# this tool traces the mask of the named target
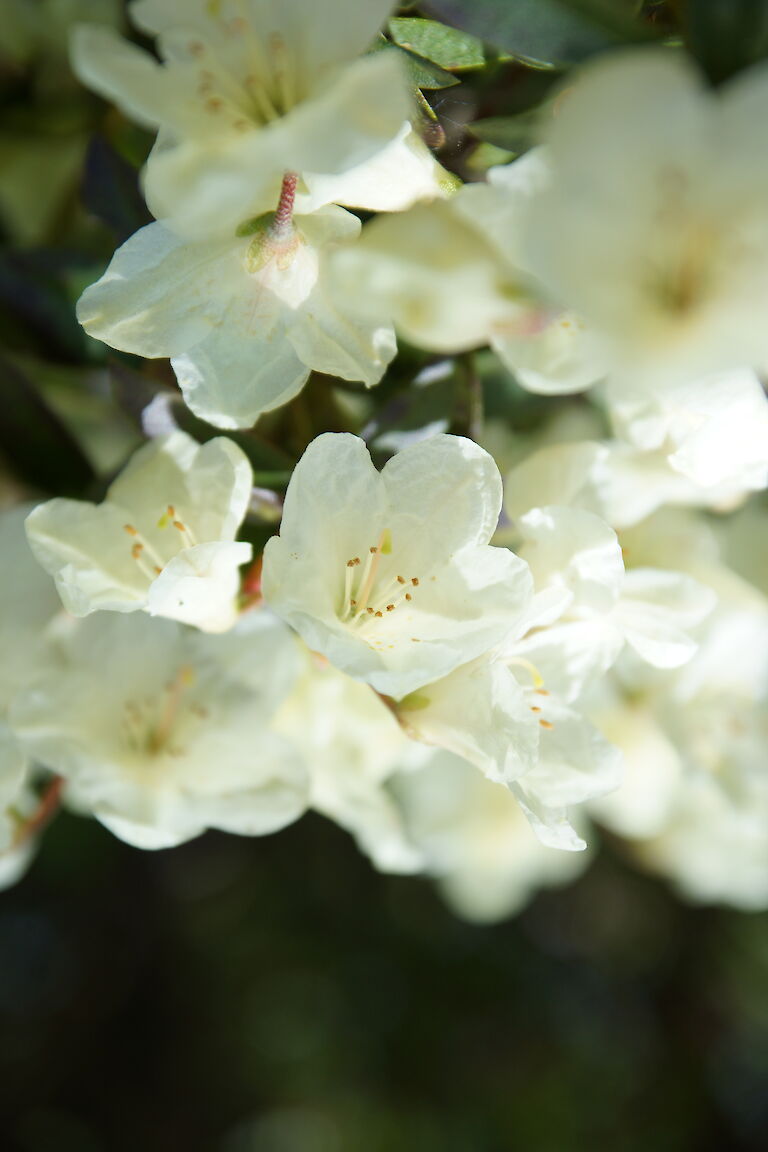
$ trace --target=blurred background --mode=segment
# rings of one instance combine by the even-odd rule
[[[143,853],[121,843],[95,823],[61,815],[48,832],[42,852],[24,881],[0,898],[0,1147],[9,1152],[209,1152],[512,1152],[564,1152],[601,1147],[625,1150],[763,1150],[768,1129],[768,916],[684,907],[662,885],[626,868],[608,843],[575,886],[539,896],[516,918],[493,928],[464,924],[443,906],[427,880],[378,876],[343,832],[316,815],[272,837],[250,840],[212,834],[171,852]]]
[[[276,836],[246,841],[213,833],[171,852],[141,853],[119,842],[96,823],[62,814],[54,821],[26,878],[0,896],[0,1149],[4,1152],[491,1152],[565,1152],[606,1146],[621,1152],[757,1152],[768,1147],[768,915],[687,907],[664,885],[629,867],[618,844],[606,838],[585,874],[572,886],[538,895],[519,916],[492,928],[465,924],[446,909],[427,880],[378,876],[344,832],[313,814]],[[89,341],[74,320],[74,300],[101,273],[115,246],[148,220],[137,178],[151,138],[80,87],[67,66],[67,30],[83,18],[125,26],[118,0],[0,0],[0,506],[51,493],[95,498],[140,439],[140,411],[173,380],[166,364],[143,364]],[[522,63],[510,54],[451,71],[429,64],[423,126],[444,164],[467,178],[515,154],[530,134],[530,113],[561,74],[555,66],[530,67],[537,40]],[[314,379],[301,398],[243,440],[260,476],[283,474],[317,430],[347,426],[350,397]],[[766,54],[768,5],[689,3],[686,34],[715,80]],[[451,377],[407,400],[407,386],[426,363],[406,351],[376,397],[378,428],[418,426],[454,404]],[[535,426],[543,400],[521,394],[497,371],[483,379],[488,413],[515,402],[515,428]],[[681,4],[628,4],[643,34],[676,36]],[[595,31],[574,53],[587,55],[609,32]],[[451,17],[460,3],[423,6]],[[357,424],[372,413],[354,409]]]

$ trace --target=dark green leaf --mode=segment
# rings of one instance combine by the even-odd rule
[[[103,136],[97,135],[90,142],[86,157],[82,192],[84,204],[92,214],[103,221],[115,234],[120,244],[141,227],[151,222],[151,216],[146,207],[139,188],[137,171],[119,155]]]
[[[550,66],[574,63],[595,53],[621,44],[647,38],[647,30],[633,19],[633,4],[628,0],[428,0],[424,7],[459,28],[475,35],[514,57]]]
[[[17,366],[0,356],[0,450],[17,476],[35,487],[56,495],[80,496],[94,480],[93,469],[80,446],[59,418],[51,410],[31,380]]]
[[[420,57],[405,49],[398,47],[394,47],[389,50],[398,52],[404,61],[410,81],[417,89],[434,90],[446,88],[459,84],[460,80],[455,76],[429,61]]]
[[[686,38],[689,49],[712,81],[717,84],[755,63],[768,57],[768,0],[687,0],[684,9]]]
[[[482,42],[472,35],[447,26],[433,20],[417,18],[393,18],[389,23],[389,30],[393,40],[396,44],[430,61],[444,69],[453,70],[475,69],[484,66],[484,55]]]
[[[78,363],[83,360],[86,338],[75,317],[73,303],[67,288],[67,277],[84,261],[53,250],[39,250],[34,252],[5,252],[0,257],[0,333],[8,347],[18,349],[42,347],[48,359]]]

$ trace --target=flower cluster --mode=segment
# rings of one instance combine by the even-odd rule
[[[15,508],[1,515],[0,868],[7,883],[22,871],[44,824],[60,802],[142,849],[170,847],[212,828],[250,836],[276,831],[312,807],[349,831],[379,870],[431,875],[460,915],[488,921],[515,911],[538,885],[564,882],[585,865],[595,823],[623,838],[633,856],[694,898],[768,907],[768,777],[764,765],[768,684],[768,601],[758,492],[768,484],[768,406],[760,374],[768,369],[768,159],[761,132],[768,105],[768,71],[760,67],[713,92],[678,50],[652,47],[609,55],[581,69],[541,116],[535,148],[464,181],[440,165],[422,138],[424,103],[403,53],[384,37],[390,0],[134,0],[129,13],[157,56],[104,26],[78,25],[72,38],[72,63],[81,80],[157,136],[141,176],[153,222],[131,235],[80,298],[76,315],[88,335],[122,354],[169,361],[176,381],[144,413],[146,440],[107,484]],[[446,414],[418,417],[418,400],[449,379],[460,400]],[[484,420],[480,407],[497,383],[505,402]],[[377,408],[365,392],[385,378]],[[264,464],[265,443],[286,474]],[[295,415],[299,440],[281,421]]]

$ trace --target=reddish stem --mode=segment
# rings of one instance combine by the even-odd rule
[[[275,212],[273,227],[277,233],[287,229],[291,223],[298,179],[298,174],[294,172],[286,172],[283,178],[278,206]]]
[[[60,805],[64,781],[62,777],[56,776],[51,779],[39,798],[38,807],[30,817],[19,829],[17,833],[14,846],[16,847],[37,833],[42,831],[54,816]]]

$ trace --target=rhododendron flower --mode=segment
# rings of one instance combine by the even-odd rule
[[[169,356],[187,404],[196,415],[220,428],[250,427],[262,413],[287,402],[301,390],[312,369],[375,385],[396,351],[394,333],[380,323],[353,322],[329,292],[325,267],[330,250],[360,234],[360,220],[339,207],[325,207],[307,216],[292,217],[296,178],[287,179],[278,211],[252,221],[226,237],[186,240],[157,222],[141,229],[118,250],[103,277],[86,291],[78,304],[78,318],[89,334],[119,349],[148,357]]]
[[[492,458],[474,443],[459,437],[439,436],[408,446],[377,472],[362,440],[347,434],[324,434],[313,441],[296,467],[287,490],[280,536],[270,540],[264,552],[263,589],[266,602],[298,631],[310,648],[323,654],[336,666],[387,695],[398,699],[490,649],[511,629],[530,597],[530,578],[526,565],[506,549],[487,546],[501,510],[501,480]]]
[[[207,631],[222,631],[231,626],[237,615],[236,597],[239,589],[239,566],[251,558],[252,545],[234,539],[247,510],[252,484],[252,469],[242,450],[225,438],[217,438],[201,446],[184,433],[177,432],[143,446],[109,488],[103,504],[57,498],[37,507],[27,518],[27,536],[36,558],[53,577],[66,609],[79,617],[103,608],[125,613],[139,610],[189,623]]]
[[[762,367],[768,362],[768,331],[763,319],[768,301],[768,166],[762,140],[768,105],[768,69],[756,68],[713,91],[680,53],[650,50],[599,58],[563,94],[543,136],[551,177],[530,202],[526,225],[526,265],[561,306],[574,310],[602,340],[611,372],[622,382],[671,383],[747,366]]]
[[[170,621],[99,614],[84,622],[75,622],[60,641],[60,668],[38,678],[33,690],[16,700],[12,724],[24,746],[41,764],[65,777],[65,801],[77,810],[93,814],[119,837],[141,848],[166,848],[196,836],[209,827],[253,836],[275,831],[299,817],[307,802],[307,777],[299,756],[286,741],[269,730],[270,719],[292,685],[297,669],[295,646],[289,632],[267,613],[248,614],[225,636],[209,636]],[[109,675],[94,676],[93,668],[109,668]]]
[[[129,7],[134,22],[156,37],[161,61],[104,29],[87,25],[80,27],[73,41],[73,64],[82,80],[159,134],[145,173],[145,191],[152,214],[193,236],[230,233],[241,221],[274,208],[285,172],[339,174],[360,165],[396,138],[409,114],[409,95],[397,55],[384,51],[356,60],[371,44],[391,9],[390,0],[320,0],[310,5],[301,0],[208,3],[204,0],[141,0]]]

